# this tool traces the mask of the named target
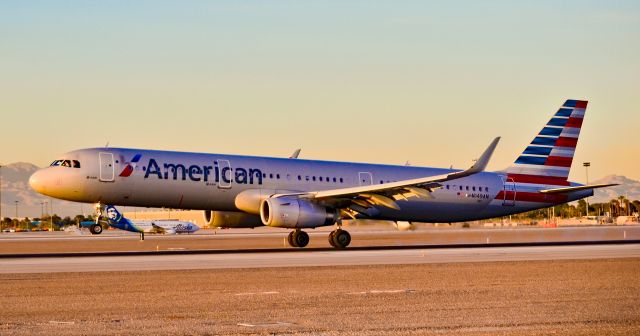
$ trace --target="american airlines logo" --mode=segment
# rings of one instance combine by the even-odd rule
[[[240,167],[232,168],[228,166],[220,165],[215,160],[213,165],[192,165],[186,166],[182,164],[174,163],[169,163],[159,164],[155,159],[150,158],[146,167],[144,178],[154,177],[161,180],[190,180],[196,182],[212,182],[228,184],[234,182],[238,184],[255,184],[262,185],[264,175],[260,169],[254,168],[246,168]]]
[[[133,172],[142,155],[140,154],[136,154],[131,160],[130,162],[126,162],[126,166],[125,167],[119,175],[121,177],[129,177]]]

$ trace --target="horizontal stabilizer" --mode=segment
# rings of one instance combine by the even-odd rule
[[[542,190],[538,191],[541,193],[548,194],[553,194],[566,193],[583,190],[602,188],[606,187],[615,186],[619,184],[598,184],[596,185],[589,185],[570,187],[558,188]]]

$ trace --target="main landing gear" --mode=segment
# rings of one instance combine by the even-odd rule
[[[348,231],[339,228],[329,233],[328,240],[331,246],[340,249],[345,248],[349,245],[351,241],[351,237]],[[295,247],[304,247],[308,245],[309,241],[309,235],[305,232],[299,229],[290,232],[288,236],[288,242],[290,246]]]
[[[332,246],[336,248],[345,248],[349,245],[351,241],[351,237],[348,231],[338,228],[330,233],[328,239],[328,240],[331,245]]]
[[[309,235],[305,232],[299,229],[290,232],[288,236],[288,243],[293,247],[304,247],[308,245],[309,241]]]

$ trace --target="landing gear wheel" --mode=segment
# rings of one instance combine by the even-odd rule
[[[295,231],[291,231],[289,234],[287,239],[290,246],[295,247],[299,247],[296,244],[294,237],[295,233]]]
[[[288,239],[289,244],[293,247],[304,247],[308,245],[309,241],[309,235],[305,232],[300,230],[297,230],[293,231],[289,234]]]
[[[333,231],[329,234],[328,239],[329,242],[332,247],[336,247],[334,240],[336,230],[335,232],[335,230]]]
[[[101,234],[103,230],[102,226],[98,224],[95,224],[90,227],[90,232],[93,234]]]
[[[334,231],[329,235],[329,240],[331,245],[336,248],[345,248],[349,245],[351,241],[351,237],[348,231],[342,230],[343,229],[338,229]]]

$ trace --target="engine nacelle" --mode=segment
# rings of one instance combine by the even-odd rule
[[[295,228],[313,228],[321,226],[333,225],[336,219],[336,214],[332,211],[321,205],[306,200],[290,197],[280,197],[278,198],[269,198],[262,201],[260,208],[260,216],[263,224],[274,227]]]
[[[204,218],[205,222],[208,227],[235,228],[251,228],[261,226],[263,226],[260,216],[239,212],[219,211],[204,210]]]

